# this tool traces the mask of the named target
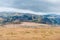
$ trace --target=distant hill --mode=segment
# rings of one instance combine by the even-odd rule
[[[45,24],[56,25],[60,25],[60,15],[52,14],[43,15],[39,15],[27,13],[22,13],[10,12],[0,12],[0,21],[1,21],[0,24],[5,24],[10,23],[17,22],[21,23],[19,22],[35,22]],[[2,18],[4,20],[1,20]]]

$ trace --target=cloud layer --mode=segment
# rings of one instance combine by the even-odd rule
[[[51,13],[60,13],[60,0],[0,0],[0,7],[9,7],[21,9],[31,10],[36,12],[40,12]]]
[[[53,13],[47,13],[41,12],[37,12],[29,10],[23,9],[12,8],[4,7],[0,7],[0,12],[11,12],[22,13],[26,13],[31,14],[42,15],[51,14]],[[58,12],[57,15],[60,15]],[[55,13],[54,13],[52,14],[57,14]]]
[[[37,12],[29,10],[23,9],[25,10],[21,9],[11,8],[6,7],[8,8],[4,7],[0,7],[0,12],[11,12],[22,13],[34,14],[39,15],[43,15],[43,12]],[[45,12],[44,15],[46,14]]]

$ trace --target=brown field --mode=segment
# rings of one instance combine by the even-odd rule
[[[39,28],[35,27],[36,28],[29,28],[21,27],[21,26],[21,25],[24,25],[24,27],[26,23],[24,24],[14,24],[6,25],[2,27],[0,27],[0,40],[60,40],[60,27],[48,27],[48,25],[44,25],[47,27],[41,27],[39,24]],[[35,24],[33,23],[34,24],[30,23],[30,26],[36,26],[37,25],[38,27],[38,24],[33,25]],[[20,27],[14,27],[19,25]],[[29,24],[28,22],[27,27]],[[42,26],[44,26],[43,24]]]

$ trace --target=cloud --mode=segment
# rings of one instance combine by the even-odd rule
[[[47,13],[41,12],[37,12],[29,10],[23,9],[12,8],[4,7],[0,7],[0,12],[11,12],[22,13],[26,13],[31,14],[42,15],[51,14],[53,13]],[[60,15],[58,12],[57,15]],[[55,13],[54,13],[52,14],[57,14]]]
[[[59,3],[60,1],[60,0],[45,0],[46,2],[55,3]]]
[[[6,7],[11,7],[15,8],[24,9],[35,11],[39,11],[43,12],[47,10],[47,7],[43,7],[46,5],[47,5],[47,4],[38,0],[0,0],[0,7],[3,7],[1,6]]]
[[[24,9],[20,9],[12,8],[4,7],[0,7],[0,12],[12,12],[23,13],[27,13],[31,14],[42,15],[44,13],[42,12],[37,12],[29,10]],[[46,14],[45,12],[44,14]],[[37,14],[38,13],[40,14]]]
[[[12,5],[14,1],[12,0],[0,0],[0,6],[12,6]]]
[[[60,0],[0,0],[0,7],[7,7],[19,9],[24,9],[33,11],[37,12],[41,12],[45,13],[43,12],[48,13],[60,13]]]

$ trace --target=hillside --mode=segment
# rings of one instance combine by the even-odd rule
[[[3,24],[16,23],[27,22],[31,22],[43,24],[56,25],[60,25],[60,15],[52,14],[40,15],[33,14],[27,13],[22,13],[10,12],[0,12],[1,16],[0,14],[0,24],[5,25]]]
[[[1,27],[5,27],[12,28],[17,27],[28,28],[35,28],[46,27],[54,27],[52,24],[52,26],[47,24],[43,24],[31,22],[23,22],[20,24],[11,24],[1,25]],[[57,25],[57,27],[58,27],[58,26]]]

